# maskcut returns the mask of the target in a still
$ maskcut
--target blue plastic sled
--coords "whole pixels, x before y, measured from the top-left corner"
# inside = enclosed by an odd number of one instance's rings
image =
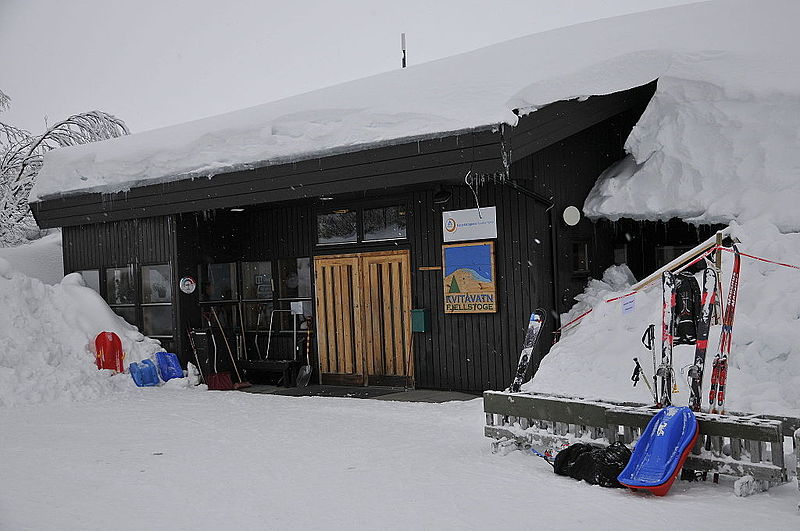
[[[180,363],[176,354],[165,352],[156,352],[156,358],[157,364],[161,378],[165,382],[174,378],[183,378],[183,372]]]
[[[653,417],[642,434],[626,467],[618,477],[618,481],[627,487],[649,491],[658,496],[663,496],[667,493],[696,441],[699,433],[698,423],[694,414],[689,407],[670,407],[665,408]]]
[[[139,363],[134,362],[129,365],[129,371],[136,385],[140,387],[155,386],[159,384],[159,376],[155,365],[152,360],[146,359]]]

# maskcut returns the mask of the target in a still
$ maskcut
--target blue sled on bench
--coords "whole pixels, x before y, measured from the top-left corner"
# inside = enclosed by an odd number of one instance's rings
[[[695,416],[689,407],[678,407],[668,406],[658,413],[651,419],[639,440],[627,465],[617,479],[622,484],[633,489],[639,489],[649,491],[658,496],[666,495],[699,436],[699,427]]]

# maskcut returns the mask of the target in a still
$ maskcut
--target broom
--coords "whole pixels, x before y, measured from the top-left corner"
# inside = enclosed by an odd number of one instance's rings
[[[217,314],[214,307],[212,305],[211,309],[214,317],[219,327],[233,366],[237,376],[238,382],[233,384],[232,389],[240,389],[250,387],[251,383],[243,380],[240,373],[230,346]]]

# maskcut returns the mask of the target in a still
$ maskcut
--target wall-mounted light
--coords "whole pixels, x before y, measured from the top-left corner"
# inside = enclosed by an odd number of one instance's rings
[[[324,196],[319,198],[320,201],[328,201],[333,200],[333,197]]]
[[[573,206],[569,206],[564,209],[562,216],[565,223],[569,226],[573,226],[577,225],[580,221],[581,217],[581,212],[577,207]]]
[[[230,212],[243,212],[244,210],[244,208],[232,208],[231,207]]]

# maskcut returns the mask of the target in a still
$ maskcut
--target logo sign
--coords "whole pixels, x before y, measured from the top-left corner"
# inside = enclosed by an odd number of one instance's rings
[[[469,209],[443,212],[443,236],[444,242],[452,242],[459,241],[497,238],[496,211],[496,207],[492,206],[478,209]]]
[[[190,276],[182,277],[179,283],[179,288],[183,293],[187,294],[191,294],[195,291],[196,287],[196,282],[194,278]]]
[[[494,266],[494,242],[485,241],[462,244],[443,245],[443,265],[445,313],[492,313],[497,311],[496,296],[496,284]]]

